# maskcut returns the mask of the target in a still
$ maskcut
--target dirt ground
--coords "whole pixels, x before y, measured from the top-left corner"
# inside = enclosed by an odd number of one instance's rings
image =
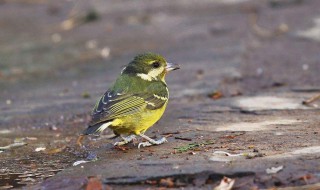
[[[213,189],[219,185],[224,176],[234,180],[233,189],[320,189],[320,99],[306,106],[302,102],[320,93],[320,0],[272,0],[256,1],[250,0],[158,1],[136,0],[82,1],[64,0],[53,1],[41,0],[5,0],[0,3],[0,180],[0,189],[144,189]],[[90,112],[96,100],[112,83],[125,65],[137,54],[142,52],[154,52],[164,55],[168,61],[180,64],[182,68],[169,74],[167,81],[170,91],[170,101],[163,118],[145,133],[154,138],[167,137],[168,142],[162,145],[137,149],[137,142],[117,148],[112,145],[120,139],[109,139],[111,133],[108,131],[99,137],[90,137],[84,140],[85,147],[81,148],[76,145],[77,136],[86,126],[90,119]]]

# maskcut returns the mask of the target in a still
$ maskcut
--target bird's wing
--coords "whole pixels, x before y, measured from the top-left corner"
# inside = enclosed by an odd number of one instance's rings
[[[145,109],[153,110],[158,109],[165,105],[168,99],[168,95],[166,89],[160,93],[155,92],[156,87],[155,89],[154,85],[150,85],[145,92],[137,93],[117,93],[110,90],[105,93],[97,103],[92,113],[92,119],[89,125],[91,126],[96,124],[117,118],[129,115],[134,114]]]

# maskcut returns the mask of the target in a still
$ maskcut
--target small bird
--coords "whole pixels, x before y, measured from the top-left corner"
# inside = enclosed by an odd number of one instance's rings
[[[169,72],[180,68],[180,65],[169,63],[160,55],[152,53],[144,53],[136,56],[122,71],[120,75],[116,80],[112,87],[107,90],[94,107],[91,115],[92,117],[90,122],[88,128],[84,130],[78,139],[78,143],[80,146],[82,140],[85,135],[98,134],[108,128],[113,129],[114,134],[121,137],[122,141],[116,143],[113,145],[118,146],[126,144],[132,141],[138,136],[145,138],[146,142],[139,143],[138,148],[143,147],[162,144],[167,141],[165,137],[163,137],[157,141],[145,135],[146,130],[155,124],[162,116],[168,103],[169,95],[169,91],[165,79],[166,74]]]

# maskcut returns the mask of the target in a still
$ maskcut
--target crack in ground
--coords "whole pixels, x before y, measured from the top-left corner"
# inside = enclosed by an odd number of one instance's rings
[[[153,176],[141,176],[137,177],[133,176],[129,176],[117,177],[107,178],[103,181],[105,184],[122,185],[145,184],[150,184],[154,185],[167,186],[170,181],[171,187],[176,187],[187,186],[191,184],[195,186],[201,186],[210,183],[218,182],[225,176],[231,178],[252,176],[256,173],[249,171],[243,171],[230,174],[215,172],[217,171],[207,170],[209,171],[204,171],[193,173],[185,173],[173,174]]]

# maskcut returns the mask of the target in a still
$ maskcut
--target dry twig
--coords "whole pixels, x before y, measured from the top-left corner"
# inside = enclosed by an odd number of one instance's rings
[[[320,94],[317,95],[312,97],[302,102],[303,105],[309,105],[314,102],[318,100],[319,98],[320,100]]]

